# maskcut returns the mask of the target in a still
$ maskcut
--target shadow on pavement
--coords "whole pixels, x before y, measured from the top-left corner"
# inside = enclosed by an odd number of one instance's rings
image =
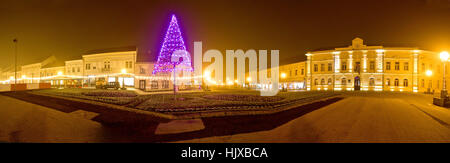
[[[159,123],[157,121],[141,123],[103,123],[104,119],[111,119],[111,110],[100,106],[79,102],[31,94],[25,91],[21,92],[0,93],[4,95],[32,103],[68,113],[78,110],[84,110],[92,112],[108,114],[108,116],[100,115],[92,119],[103,124],[103,136],[106,142],[165,142],[185,140],[217,136],[222,136],[270,130],[313,111],[343,99],[342,97],[337,97],[304,105],[291,109],[272,114],[264,115],[253,115],[237,116],[219,117],[201,118],[205,127],[203,130],[175,134],[155,135],[154,133]],[[114,113],[112,118],[124,119],[120,116],[132,117],[131,113]],[[136,116],[137,122],[141,122],[139,117]]]
[[[271,130],[292,120],[300,117],[315,110],[319,109],[323,107],[336,102],[344,98],[340,97],[336,97],[324,101],[320,101],[277,113],[273,114],[263,115],[235,116],[224,117],[202,118],[203,122],[205,126],[205,129],[197,131],[176,134],[158,135],[150,134],[152,133],[137,135],[139,134],[133,134],[133,138],[128,140],[135,142],[166,142],[175,141],[186,140],[209,137],[216,136],[221,136],[253,132]]]

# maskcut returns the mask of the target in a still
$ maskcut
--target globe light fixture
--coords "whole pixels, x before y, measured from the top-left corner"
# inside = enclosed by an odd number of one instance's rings
[[[124,74],[127,73],[126,69],[122,69],[121,72],[122,73]]]
[[[440,59],[443,61],[447,61],[449,58],[449,53],[446,51],[444,51],[440,53]]]
[[[281,77],[282,79],[286,78],[286,74],[285,73],[281,73]]]
[[[432,76],[432,71],[431,70],[427,70],[426,72],[426,76]]]

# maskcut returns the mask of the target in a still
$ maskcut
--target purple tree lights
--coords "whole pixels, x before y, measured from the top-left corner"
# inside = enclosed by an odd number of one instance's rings
[[[162,73],[172,72],[176,64],[178,67],[182,67],[182,69],[177,69],[177,71],[188,71],[192,72],[193,71],[191,63],[190,55],[187,53],[183,38],[175,15],[172,15],[171,21],[167,30],[164,41],[160,50],[159,56],[158,57],[157,62],[154,67],[153,74]],[[176,55],[176,57],[180,58],[187,59],[187,61],[181,62],[175,62],[175,63],[171,61],[172,55]],[[185,51],[181,53],[173,53],[179,50]]]

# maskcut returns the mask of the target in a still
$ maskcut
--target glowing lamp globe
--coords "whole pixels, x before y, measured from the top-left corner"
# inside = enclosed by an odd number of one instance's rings
[[[427,76],[431,76],[432,75],[432,71],[431,70],[427,70],[426,73]]]
[[[447,61],[449,58],[449,53],[445,51],[444,51],[440,53],[440,59],[443,61]]]

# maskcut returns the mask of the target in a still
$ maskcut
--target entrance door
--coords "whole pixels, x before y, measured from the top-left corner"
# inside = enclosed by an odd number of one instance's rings
[[[358,75],[356,78],[355,76],[354,83],[354,90],[357,91],[358,90],[359,92],[360,88],[360,79]]]
[[[139,89],[143,90],[147,89],[145,88],[146,86],[146,81],[144,80],[140,80],[139,83]]]

